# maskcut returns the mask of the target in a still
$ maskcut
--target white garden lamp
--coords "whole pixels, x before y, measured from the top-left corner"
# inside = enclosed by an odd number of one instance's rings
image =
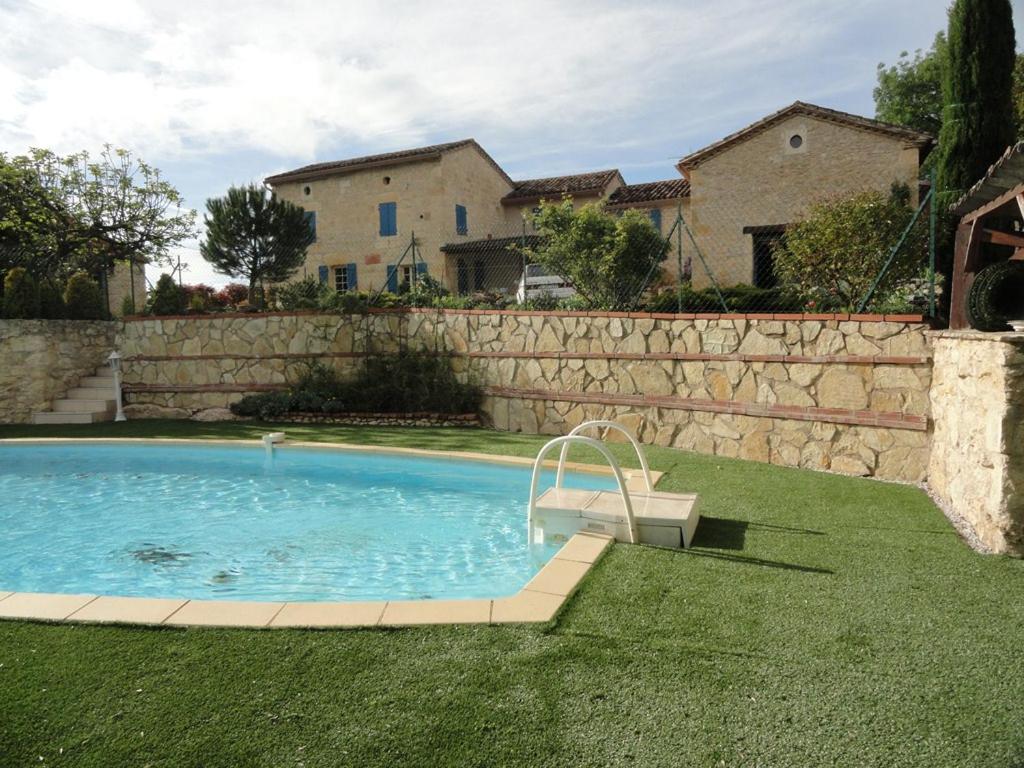
[[[127,420],[123,410],[121,376],[121,364],[122,356],[115,350],[108,356],[107,360],[113,373],[115,394],[116,410],[115,421],[122,422]]]

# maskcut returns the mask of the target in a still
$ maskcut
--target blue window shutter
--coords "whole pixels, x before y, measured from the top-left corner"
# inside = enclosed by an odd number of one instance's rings
[[[661,233],[662,223],[661,210],[656,208],[649,211],[650,218],[652,223],[657,230]]]
[[[394,265],[387,265],[387,275],[386,290],[392,293],[398,293],[397,267]]]
[[[316,242],[317,235],[316,220],[316,213],[312,211],[307,211],[305,214],[306,223],[313,235],[313,241]]]
[[[348,290],[357,290],[357,267],[355,263],[349,263],[346,268],[347,272]]]
[[[322,265],[318,267],[318,272],[319,282],[322,284],[327,284],[328,281],[329,271],[328,267],[326,265]]]
[[[455,205],[456,223],[456,230],[458,235],[466,235],[468,232],[467,210],[465,206],[461,205]]]
[[[420,261],[416,263],[416,271],[417,275],[424,275],[428,274],[428,268],[426,262]]]
[[[379,232],[381,236],[392,236],[397,235],[397,204],[393,202],[379,203]]]

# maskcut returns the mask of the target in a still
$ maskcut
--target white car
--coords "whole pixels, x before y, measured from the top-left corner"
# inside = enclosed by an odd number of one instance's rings
[[[517,287],[516,300],[521,303],[544,297],[565,298],[577,295],[574,288],[560,276],[549,273],[540,264],[527,264]]]

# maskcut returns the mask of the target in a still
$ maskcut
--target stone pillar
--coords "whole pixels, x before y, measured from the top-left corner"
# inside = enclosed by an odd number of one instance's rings
[[[968,331],[938,331],[931,334],[933,345],[933,378],[930,392],[934,430],[928,477],[928,483],[937,497],[971,526],[981,541],[994,552],[1024,555],[1024,372],[1024,333],[987,333]]]

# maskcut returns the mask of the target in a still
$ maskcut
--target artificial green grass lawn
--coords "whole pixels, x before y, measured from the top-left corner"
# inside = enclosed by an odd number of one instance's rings
[[[445,627],[355,631],[272,631],[149,629],[0,622],[0,765],[150,766],[519,765],[815,766],[1024,766],[1024,561],[972,553],[919,489],[650,448],[651,467],[668,472],[659,488],[702,493],[702,518],[694,548],[685,552],[621,545],[614,547],[552,626]],[[476,431],[282,426],[294,438],[534,455],[544,438]],[[132,422],[81,427],[0,427],[0,437],[53,436],[256,437],[269,425]],[[615,447],[627,464],[634,465],[623,445]]]

